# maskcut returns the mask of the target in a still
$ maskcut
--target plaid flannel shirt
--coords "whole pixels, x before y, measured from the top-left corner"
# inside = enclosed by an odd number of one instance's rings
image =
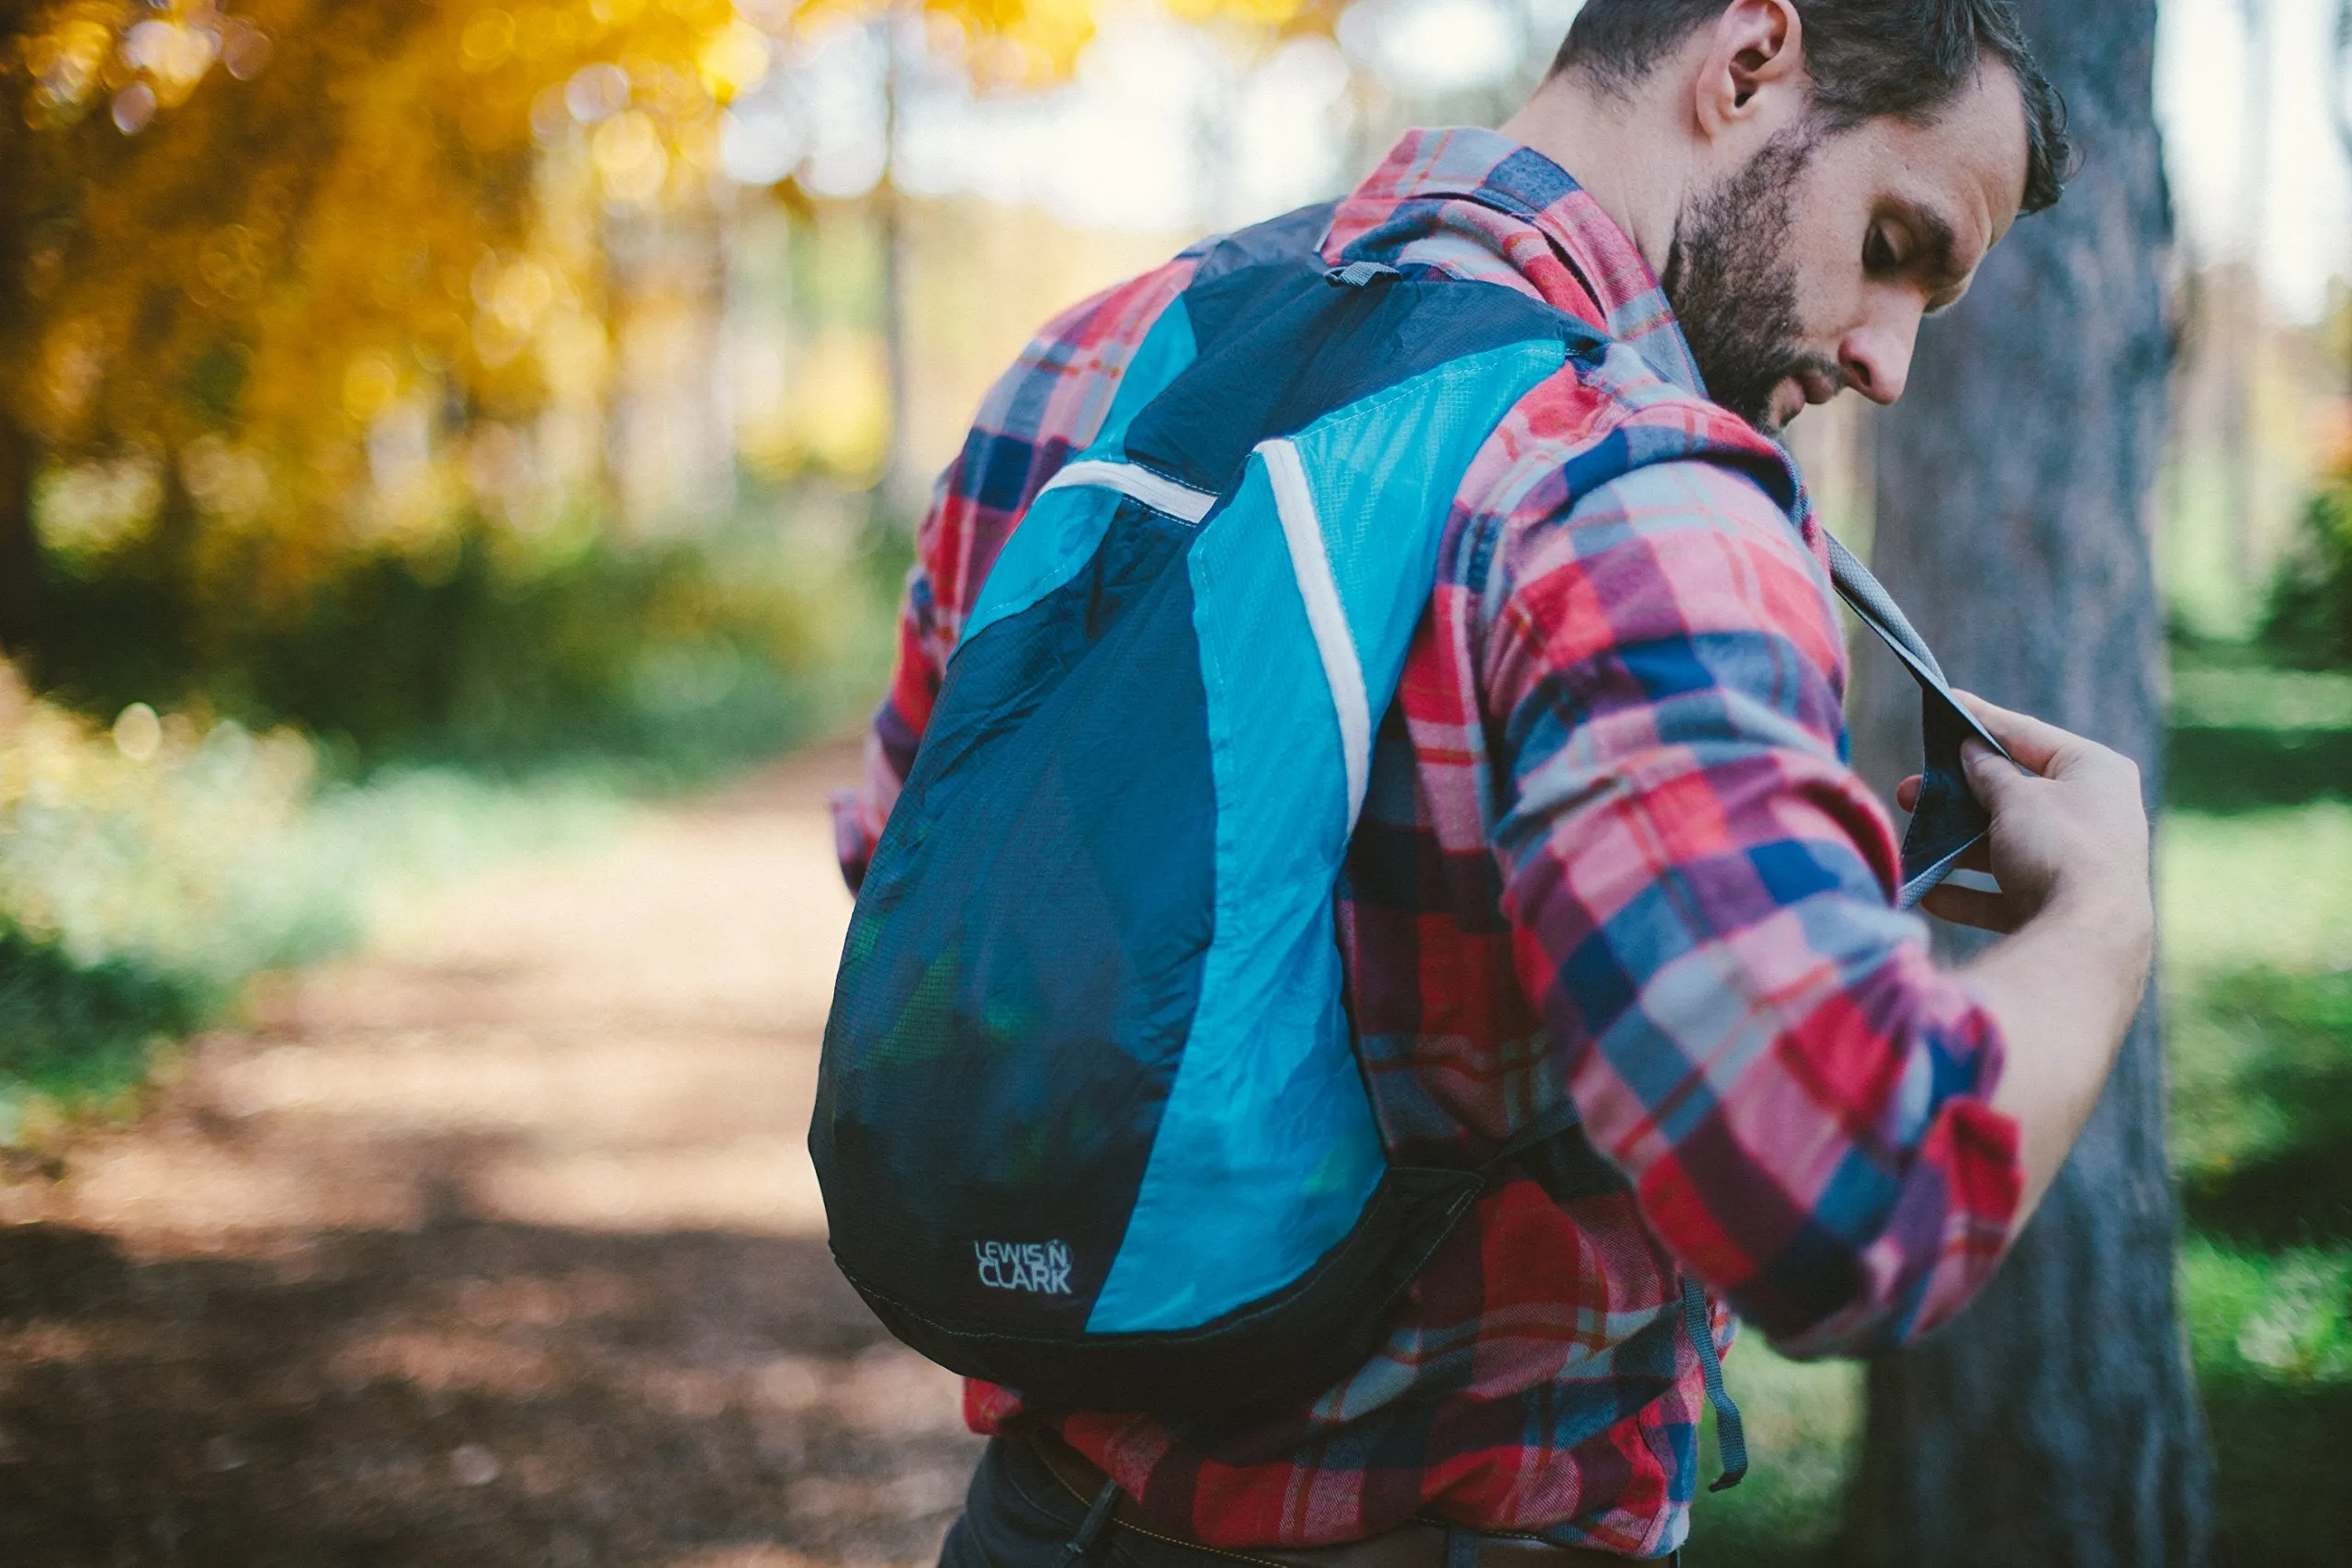
[[[1579,492],[1575,459],[1629,422],[1626,409],[1566,369],[1532,390],[1499,424],[1455,496],[1430,604],[1376,743],[1369,795],[1337,898],[1352,1017],[1387,1146],[1400,1156],[1483,1157],[1565,1094],[1634,1190],[1556,1203],[1531,1179],[1494,1185],[1405,1294],[1380,1353],[1339,1386],[1245,1419],[1177,1421],[1147,1414],[1027,1414],[1012,1391],[969,1383],[966,1416],[978,1432],[1046,1418],[1158,1519],[1214,1545],[1315,1545],[1366,1536],[1424,1515],[1650,1558],[1680,1545],[1697,1476],[1701,1370],[1679,1312],[1682,1268],[1796,1354],[1897,1344],[1949,1316],[1993,1270],[2020,1190],[2015,1124],[1988,1105],[2001,1057],[1994,1020],[1928,958],[1921,923],[1892,908],[1898,853],[1888,816],[1845,761],[1845,653],[1819,533],[1803,499],[1784,513],[1754,477],[1781,450],[1711,403],[1655,276],[1624,233],[1561,168],[1495,131],[1411,131],[1333,215],[1323,256],[1434,268],[1531,292],[1628,342],[1679,395],[1643,412],[1701,434],[1725,460],[1657,463]],[[836,803],[842,860],[854,886],[909,769],[964,617],[1021,510],[1102,421],[1127,358],[1189,278],[1199,246],[1055,320],[989,393],[921,530],[892,688],[875,722],[863,788]]]

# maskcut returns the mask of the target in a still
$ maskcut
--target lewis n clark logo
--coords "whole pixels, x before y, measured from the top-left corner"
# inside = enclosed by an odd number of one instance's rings
[[[1052,1294],[1069,1294],[1070,1255],[1066,1243],[1057,1240],[1041,1243],[974,1242],[979,1281],[988,1288]]]

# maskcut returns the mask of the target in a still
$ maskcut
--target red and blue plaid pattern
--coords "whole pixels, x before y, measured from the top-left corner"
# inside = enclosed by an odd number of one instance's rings
[[[1987,1105],[2001,1057],[1994,1021],[1928,958],[1921,924],[1891,907],[1898,857],[1890,820],[1844,761],[1844,652],[1819,534],[1799,492],[1792,522],[1758,480],[1786,462],[1778,448],[1711,403],[1654,276],[1623,232],[1557,165],[1491,131],[1412,131],[1333,216],[1324,257],[1430,266],[1522,289],[1636,346],[1657,382],[1605,389],[1573,364],[1522,399],[1488,440],[1456,496],[1430,604],[1376,745],[1370,791],[1338,898],[1352,1015],[1391,1154],[1450,1165],[1484,1157],[1566,1094],[1635,1191],[1556,1203],[1531,1179],[1492,1189],[1405,1294],[1382,1352],[1337,1388],[1237,1421],[1084,1413],[1053,1417],[1063,1435],[1169,1527],[1216,1545],[1310,1545],[1363,1537],[1424,1514],[1647,1558],[1680,1544],[1698,1473],[1699,1357],[1678,1325],[1683,1267],[1797,1354],[1898,1344],[1949,1316],[1994,1269],[2020,1190],[2015,1125]],[[893,687],[876,721],[864,789],[839,804],[842,859],[854,886],[910,766],[965,614],[1027,500],[1098,430],[1130,355],[1192,276],[1197,248],[1056,320],[993,389],[922,528]],[[1015,1394],[973,1382],[967,1415],[985,1433],[1023,1418]],[[1623,455],[1665,434],[1701,457],[1627,466]]]

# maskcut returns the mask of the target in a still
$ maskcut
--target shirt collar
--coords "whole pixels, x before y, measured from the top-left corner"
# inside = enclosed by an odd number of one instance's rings
[[[1332,261],[1369,259],[1397,265],[1418,263],[1518,288],[1600,327],[1636,350],[1659,376],[1702,398],[1705,385],[1654,272],[1623,229],[1575,179],[1551,159],[1494,130],[1470,127],[1409,130],[1336,210],[1324,249]]]

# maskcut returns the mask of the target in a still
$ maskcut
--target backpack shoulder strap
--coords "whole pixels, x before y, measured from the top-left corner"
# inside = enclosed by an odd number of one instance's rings
[[[1958,700],[1934,654],[1883,584],[1844,546],[1825,529],[1834,587],[1860,619],[1895,653],[1921,689],[1925,753],[1921,791],[1904,842],[1898,907],[1908,909],[1950,874],[1959,860],[1989,832],[1990,818],[1967,786],[1959,750],[1963,742],[1973,738],[2006,758],[2007,750]]]

